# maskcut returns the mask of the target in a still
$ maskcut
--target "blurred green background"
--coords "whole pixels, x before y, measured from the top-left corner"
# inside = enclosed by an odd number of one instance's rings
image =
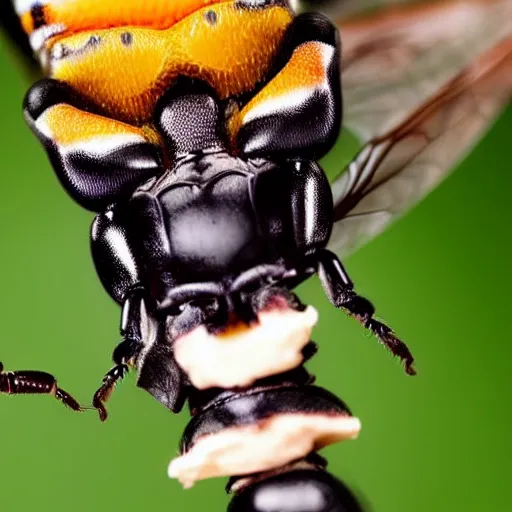
[[[510,341],[512,273],[511,197],[512,179],[510,149],[512,114],[510,107],[481,144],[435,192],[390,230],[346,260],[346,265],[360,292],[375,302],[379,314],[407,341],[417,360],[418,377],[407,377],[397,362],[353,321],[329,306],[315,279],[302,288],[302,299],[319,307],[321,322],[314,334],[321,350],[308,367],[318,376],[318,383],[342,397],[364,422],[360,439],[325,449],[332,472],[346,480],[376,512],[487,511],[510,511],[511,409],[511,383],[512,345]],[[88,229],[93,216],[74,205],[59,186],[41,148],[22,120],[21,101],[29,83],[0,39],[0,161],[1,183],[0,216],[1,343],[0,358],[8,369],[43,369],[57,374],[61,386],[87,404],[110,363],[110,354],[118,339],[119,311],[97,281],[89,253]],[[168,462],[174,456],[188,413],[174,416],[143,391],[136,388],[134,376],[129,376],[110,400],[110,420],[101,425],[95,413],[73,414],[49,397],[0,397],[0,506],[3,510],[76,511],[224,511],[228,500],[223,491],[224,481],[206,481],[185,492],[165,475]]]

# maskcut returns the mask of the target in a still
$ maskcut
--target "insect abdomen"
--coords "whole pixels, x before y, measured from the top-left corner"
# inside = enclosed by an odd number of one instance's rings
[[[132,124],[144,124],[150,121],[157,101],[180,75],[203,80],[213,87],[222,99],[251,91],[266,77],[277,53],[286,29],[293,17],[286,2],[257,7],[241,2],[229,2],[190,0],[172,2],[156,1],[150,2],[153,6],[133,1],[120,4],[112,0],[102,1],[72,0],[56,4],[17,2],[18,7],[29,6],[21,15],[22,22],[48,76],[67,83],[101,114]]]

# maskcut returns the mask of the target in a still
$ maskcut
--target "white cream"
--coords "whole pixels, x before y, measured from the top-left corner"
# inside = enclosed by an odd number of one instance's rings
[[[296,368],[303,362],[302,350],[309,342],[312,329],[318,318],[318,312],[310,306],[303,312],[290,309],[284,310],[261,312],[258,317],[259,324],[249,327],[243,327],[219,334],[210,334],[205,327],[201,326],[176,340],[174,347],[174,354],[177,362],[186,373],[194,387],[198,389],[206,389],[212,387],[230,388],[250,386],[255,380]]]
[[[355,417],[314,413],[289,413],[280,414],[247,426],[227,428],[218,433],[202,436],[187,453],[171,461],[168,470],[169,477],[178,479],[185,488],[190,488],[198,481],[207,478],[249,474],[268,470],[285,465],[327,445],[357,437],[361,427],[360,421]]]

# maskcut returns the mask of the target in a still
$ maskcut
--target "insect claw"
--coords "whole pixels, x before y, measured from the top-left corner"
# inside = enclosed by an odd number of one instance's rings
[[[408,375],[413,376],[417,375],[417,371],[413,368],[412,363],[412,361],[406,361],[405,364],[405,370]]]
[[[108,413],[106,409],[102,404],[97,410],[98,410],[99,418],[101,422],[105,422],[108,417]]]
[[[102,381],[102,384],[93,397],[92,405],[98,412],[100,421],[104,422],[108,417],[108,413],[104,404],[110,397],[119,380],[123,379],[129,369],[125,363],[115,366],[105,375]]]

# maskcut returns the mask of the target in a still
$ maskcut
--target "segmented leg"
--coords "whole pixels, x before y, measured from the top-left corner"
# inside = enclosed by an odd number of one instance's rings
[[[93,407],[97,409],[100,419],[102,422],[106,420],[108,416],[107,410],[104,404],[110,397],[118,381],[121,380],[128,371],[128,366],[125,364],[118,364],[106,373],[102,381],[102,384],[93,396]]]
[[[57,386],[57,382],[55,377],[48,373],[40,371],[22,371],[4,372],[4,368],[2,363],[0,363],[0,393],[13,394],[13,395],[24,394],[43,394],[52,395],[66,406],[75,411],[80,412],[85,410],[72,396]]]
[[[346,311],[374,334],[382,344],[386,346],[392,353],[403,361],[406,373],[410,375],[417,374],[412,366],[414,359],[408,348],[394,333],[391,328],[373,318],[376,309],[366,298],[360,296],[355,292],[353,284],[339,259],[331,251],[323,250],[319,253],[319,274],[322,284],[331,303],[337,307]]]
[[[134,360],[142,348],[142,343],[137,340],[123,340],[114,351],[113,358],[115,365],[107,372],[102,381],[102,384],[93,396],[93,406],[98,412],[101,421],[106,421],[108,414],[105,403],[110,397],[117,383],[124,378],[129,369],[129,365],[133,365]]]
[[[130,366],[134,366],[137,357],[143,346],[141,332],[141,307],[143,300],[143,290],[139,288],[133,290],[126,300],[123,307],[121,331],[123,339],[115,349],[113,353],[113,359],[115,366],[109,370],[103,379],[102,384],[93,397],[93,406],[97,409],[101,421],[106,421],[108,414],[104,404],[110,397],[116,385],[125,375],[128,371]]]

